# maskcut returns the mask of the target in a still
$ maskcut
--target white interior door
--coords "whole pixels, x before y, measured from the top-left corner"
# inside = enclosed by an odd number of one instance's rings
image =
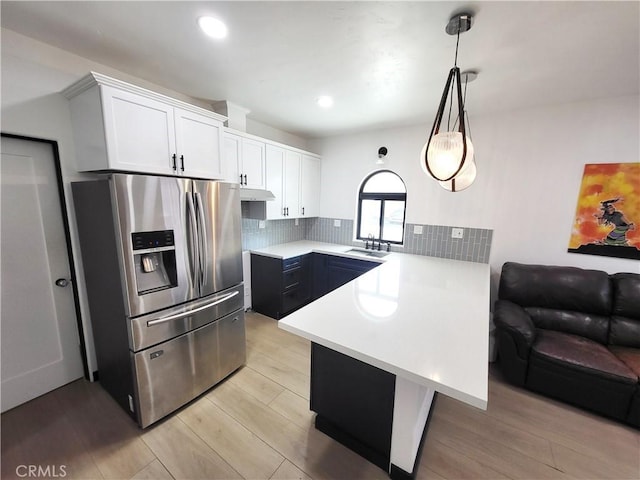
[[[70,281],[70,266],[57,185],[55,164],[51,145],[47,143],[2,137],[0,170],[1,250],[0,283],[1,297],[1,407],[2,412],[81,377],[83,370],[73,291]]]

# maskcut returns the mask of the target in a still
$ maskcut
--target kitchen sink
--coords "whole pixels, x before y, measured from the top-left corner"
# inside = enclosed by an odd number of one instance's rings
[[[349,250],[345,253],[359,254],[360,255],[378,258],[383,258],[387,256],[390,252],[389,252],[370,250],[359,248],[354,248]]]

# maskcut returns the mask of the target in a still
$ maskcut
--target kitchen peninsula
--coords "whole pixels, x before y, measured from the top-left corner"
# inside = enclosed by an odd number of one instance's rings
[[[486,409],[488,392],[489,295],[489,265],[393,252],[383,258],[372,258],[382,264],[280,320],[279,327],[310,340],[312,344],[311,391],[311,409],[317,413],[316,427],[351,448],[389,473],[392,478],[412,478],[436,391],[482,409]],[[350,251],[353,247],[304,241],[264,248],[253,253],[285,259],[308,252],[362,258],[363,254]]]

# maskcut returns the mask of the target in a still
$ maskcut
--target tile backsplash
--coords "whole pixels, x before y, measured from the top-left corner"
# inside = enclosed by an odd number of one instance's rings
[[[312,241],[324,242],[348,245],[359,245],[359,243],[353,241],[354,233],[354,220],[327,218],[319,217],[307,219],[306,229],[306,239]],[[336,222],[340,224],[336,227]]]
[[[406,224],[405,229],[405,243],[403,251],[407,253],[483,263],[489,263],[490,251],[493,231],[489,229],[470,228],[458,227],[463,229],[463,238],[452,238],[452,229],[457,227],[449,226],[425,225]],[[422,226],[422,234],[414,234],[414,226]]]
[[[298,225],[295,225],[295,219],[271,220],[262,221],[258,220],[242,218],[242,249],[247,250],[263,248],[272,245],[301,240],[305,240],[305,223],[310,219],[299,219]],[[260,228],[261,222],[265,228]]]
[[[298,225],[295,225],[295,220],[268,220],[264,221],[242,218],[242,250],[256,249],[287,242],[303,240],[362,246],[362,242],[353,242],[354,221],[348,219],[320,218],[298,219]],[[463,239],[451,238],[453,226],[405,224],[405,242],[403,246],[392,246],[390,250],[398,252],[484,263],[489,262],[491,244],[493,231],[489,229],[463,228]],[[414,234],[415,226],[422,227],[422,234]],[[260,222],[264,223],[264,228],[260,228]]]

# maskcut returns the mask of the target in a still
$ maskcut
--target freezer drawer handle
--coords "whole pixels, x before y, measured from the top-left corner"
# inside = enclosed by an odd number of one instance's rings
[[[238,295],[240,292],[236,290],[236,291],[230,293],[223,296],[212,302],[189,311],[153,320],[147,322],[147,326],[149,327],[170,321],[177,320],[187,317],[196,313],[207,309],[224,302]]]

